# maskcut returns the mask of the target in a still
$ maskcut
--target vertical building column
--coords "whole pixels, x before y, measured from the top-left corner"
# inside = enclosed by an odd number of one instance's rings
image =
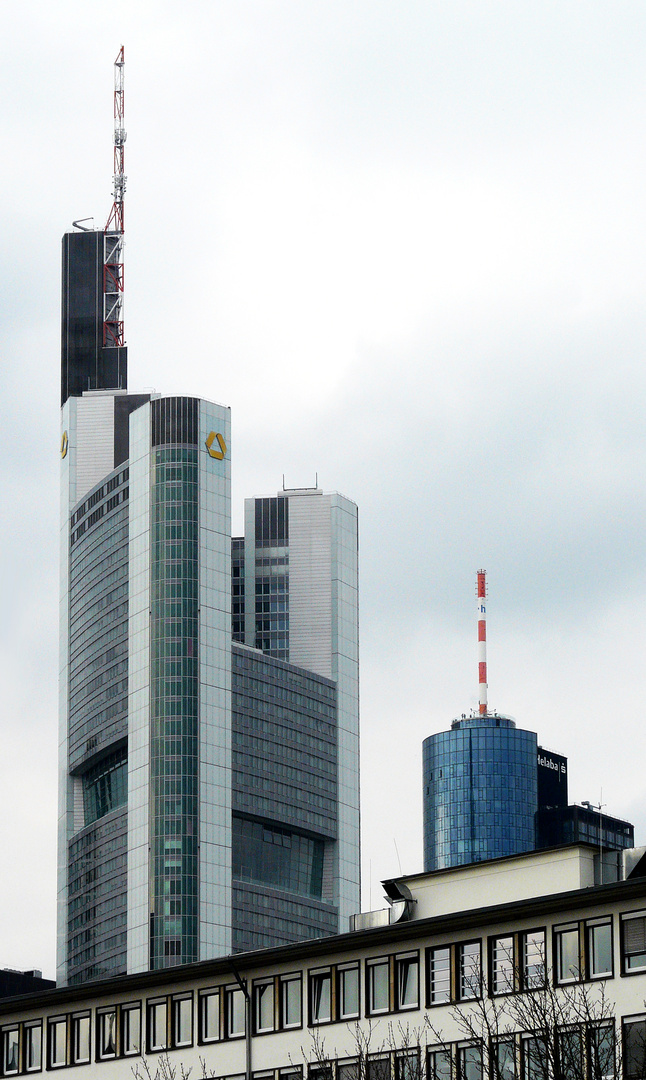
[[[231,505],[230,409],[201,400],[199,404],[198,445],[199,518],[199,602],[198,625],[199,655],[199,929],[198,951],[200,960],[230,953],[232,946],[231,812]]]
[[[130,420],[130,452],[129,473],[130,495],[129,548],[128,717],[128,846],[127,973],[146,971],[149,966],[150,905],[149,866],[150,794],[149,790],[150,756],[150,562],[151,555],[150,508],[151,435],[150,405],[146,404],[133,413]]]
[[[68,928],[68,847],[74,824],[73,781],[69,774],[68,749],[68,718],[69,706],[68,693],[69,671],[69,589],[70,511],[76,500],[76,398],[67,400],[61,412],[60,542],[59,647],[59,734],[58,757],[58,832],[57,881],[57,981],[59,985],[67,985]]]

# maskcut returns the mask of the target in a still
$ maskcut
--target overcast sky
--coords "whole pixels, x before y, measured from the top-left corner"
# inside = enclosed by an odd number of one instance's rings
[[[489,702],[570,760],[570,801],[590,800],[635,823],[637,842],[646,844],[645,753],[646,267],[646,6],[641,2],[405,0],[186,0],[181,3],[5,0],[0,6],[4,148],[1,248],[2,554],[0,801],[0,965],[54,973],[57,750],[57,655],[60,237],[76,218],[92,216],[102,228],[111,206],[113,62],[122,43],[126,59],[126,319],[130,388],[197,394],[233,407],[234,528],[241,530],[243,497],[318,482],[352,497],[360,507],[364,908],[381,906],[381,878],[421,870],[421,742],[477,703],[475,571],[489,572]]]

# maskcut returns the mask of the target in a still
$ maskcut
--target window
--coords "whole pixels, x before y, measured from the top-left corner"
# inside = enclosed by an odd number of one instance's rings
[[[122,1005],[120,1012],[121,1040],[121,1053],[125,1056],[132,1056],[140,1053],[141,1049],[141,1006],[137,1004]]]
[[[88,1063],[90,1060],[90,1015],[88,1014],[72,1016],[72,1063],[77,1064]]]
[[[461,1001],[474,999],[480,996],[481,984],[480,941],[461,943],[457,947],[459,997]]]
[[[167,1027],[168,1009],[166,999],[148,1003],[147,1022],[147,1032],[148,1050],[149,1052],[162,1050],[167,1048]]]
[[[302,1022],[302,984],[300,975],[287,975],[281,977],[280,983],[281,1007],[281,1024],[283,1028],[299,1027]]]
[[[204,992],[200,996],[200,1041],[204,1043],[211,1042],[219,1040],[220,1034],[220,1019],[219,1010],[220,996],[218,990]]]
[[[397,1008],[401,1010],[417,1008],[419,1003],[418,996],[419,970],[419,958],[417,953],[413,953],[395,957],[395,974],[397,998]]]
[[[613,970],[612,955],[612,923],[609,919],[589,921],[586,924],[586,949],[587,977],[592,979],[612,975]]]
[[[187,995],[173,999],[173,1045],[176,1047],[188,1046],[192,1045],[193,1039],[193,1002],[192,995]]]
[[[272,979],[266,979],[261,982],[254,983],[253,990],[254,1026],[256,1033],[270,1032],[274,1030],[274,983]]]
[[[48,1020],[48,1067],[52,1069],[61,1067],[67,1065],[67,1022],[65,1017]]]
[[[580,978],[579,932],[578,923],[569,926],[557,928],[554,933],[555,978],[558,984],[562,984],[576,981]]]
[[[494,1043],[491,1048],[491,1064],[490,1075],[493,1080],[515,1080],[516,1076],[516,1060],[515,1043],[512,1037],[508,1039],[502,1039]]]
[[[514,940],[512,935],[490,939],[490,976],[491,994],[496,995],[507,994],[512,992],[514,988]]]
[[[548,1054],[548,1049],[543,1038],[535,1036],[530,1036],[522,1038],[522,1052],[521,1056],[522,1068],[522,1080],[548,1080],[549,1075]]]
[[[646,970],[646,913],[640,912],[622,916],[622,949],[623,969],[624,973]]]
[[[525,931],[521,936],[521,960],[522,990],[540,988],[545,985],[546,959],[545,934],[544,930]]]
[[[623,1040],[624,1080],[642,1080],[646,1073],[646,1018],[640,1018],[623,1023]]]
[[[329,970],[310,973],[310,1011],[311,1023],[317,1024],[331,1021],[331,971]]]
[[[353,964],[338,968],[338,993],[339,1019],[350,1019],[359,1017],[359,971],[358,964]]]
[[[225,992],[226,1035],[230,1038],[242,1036],[245,1034],[245,1000],[244,995],[241,989],[237,987],[228,987]]]
[[[443,1047],[428,1050],[427,1071],[428,1080],[451,1080],[451,1053],[449,1048]]]
[[[583,1064],[583,1049],[581,1031],[579,1027],[557,1031],[557,1046],[559,1073],[563,1080],[579,1080],[584,1075]]]
[[[42,1027],[40,1021],[37,1022],[25,1024],[23,1031],[23,1067],[26,1072],[36,1071],[40,1071],[42,1062],[41,1052],[42,1046]]]
[[[338,1061],[336,1071],[336,1080],[360,1080],[361,1067],[359,1063],[355,1058],[354,1060]]]
[[[96,1049],[98,1060],[104,1060],[116,1057],[116,1008],[111,1008],[97,1013],[97,1022]]]
[[[420,1076],[420,1069],[419,1050],[417,1048],[404,1051],[398,1051],[395,1055],[395,1080],[419,1080]]]
[[[428,1005],[434,1005],[448,1003],[450,999],[451,982],[450,975],[450,947],[440,947],[427,950],[428,972]]]
[[[604,1024],[590,1025],[588,1029],[588,1076],[593,1080],[614,1080],[617,1070],[614,1022]]]
[[[458,1080],[481,1080],[482,1076],[482,1056],[480,1046],[459,1046],[457,1053],[457,1072]]]
[[[387,958],[367,961],[367,1005],[369,1015],[389,1012],[390,1003],[389,992],[389,962]]]
[[[14,1027],[4,1029],[2,1033],[2,1059],[3,1075],[9,1075],[14,1074],[18,1072],[19,1058],[19,1029],[17,1025]]]
[[[366,1080],[390,1080],[390,1061],[388,1056],[371,1056],[368,1057],[366,1065]]]

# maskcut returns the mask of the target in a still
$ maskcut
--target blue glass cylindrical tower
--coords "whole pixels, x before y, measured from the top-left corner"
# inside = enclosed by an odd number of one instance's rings
[[[537,733],[518,729],[510,717],[488,714],[453,720],[450,730],[430,736],[423,742],[423,799],[424,867],[425,872],[532,850],[535,846],[534,817],[537,807]]]

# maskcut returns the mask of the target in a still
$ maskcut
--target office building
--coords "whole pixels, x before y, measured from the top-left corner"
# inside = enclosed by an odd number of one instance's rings
[[[489,709],[487,699],[486,618],[486,590],[485,571],[477,573],[479,711],[453,719],[449,730],[432,735],[423,741],[423,823],[424,869],[428,872],[583,840],[593,842],[611,851],[633,846],[635,833],[630,823],[595,813],[593,807],[568,806],[567,758],[539,746],[536,733],[518,728],[514,720]]]
[[[63,984],[158,968],[339,932],[359,905],[357,508],[343,497],[308,489],[249,503],[251,534],[231,540],[230,415],[228,408],[193,398],[128,393],[125,344],[107,346],[106,310],[117,323],[111,294],[106,302],[100,259],[113,250],[107,233],[68,233],[63,244],[63,287],[58,924],[58,983]],[[234,607],[246,604],[243,633]]]
[[[82,987],[58,988],[0,1001],[0,1043],[4,1077],[64,1069],[70,1080],[91,1076],[131,1080],[133,1075],[204,1076],[233,1080],[304,1080],[314,1076],[334,1080],[452,1080],[477,1080],[494,1075],[504,1080],[566,1076],[574,1080],[601,1080],[608,1077],[644,1080],[646,1061],[646,848],[621,853],[613,880],[599,884],[597,851],[584,844],[384,881],[389,906],[357,917],[349,933],[157,971],[143,972]]]

